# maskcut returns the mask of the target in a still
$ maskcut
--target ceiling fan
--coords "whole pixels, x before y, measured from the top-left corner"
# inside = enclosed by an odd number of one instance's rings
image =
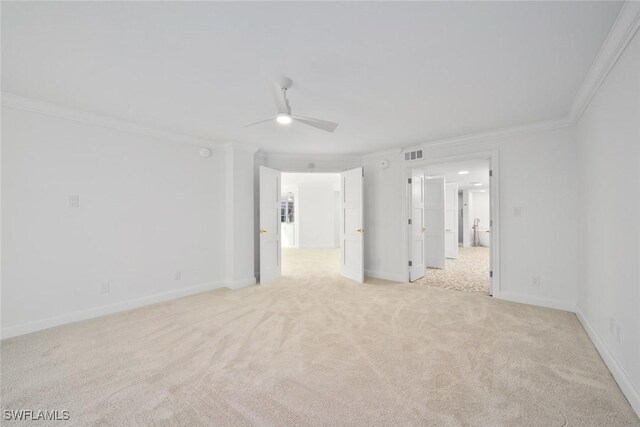
[[[245,126],[246,127],[252,126],[274,120],[281,125],[288,125],[295,121],[328,132],[333,132],[339,124],[333,122],[291,114],[291,108],[287,96],[287,92],[293,83],[291,79],[287,78],[283,78],[278,83],[277,89],[274,93],[274,99],[277,111],[277,113],[274,117],[256,122]]]

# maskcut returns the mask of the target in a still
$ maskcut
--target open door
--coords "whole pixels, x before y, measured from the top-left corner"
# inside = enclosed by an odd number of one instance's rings
[[[260,283],[265,284],[281,276],[281,234],[280,219],[281,175],[280,171],[274,170],[260,165],[260,209],[259,213],[260,219]]]
[[[445,181],[444,177],[425,179],[425,203],[424,207],[425,217],[425,231],[424,236],[425,258],[425,267],[438,268],[444,268],[445,264]]]
[[[458,184],[452,183],[446,183],[445,188],[445,257],[454,259],[458,257]]]
[[[410,175],[410,205],[411,203],[409,228],[410,232],[410,250],[409,273],[409,280],[412,282],[424,276],[425,269],[424,242],[424,234],[426,230],[424,223],[424,196],[425,192],[424,183],[424,172],[417,170],[411,170]]]
[[[365,282],[364,281],[363,210],[363,168],[361,167],[341,173],[340,231],[341,265],[341,275],[361,283]]]

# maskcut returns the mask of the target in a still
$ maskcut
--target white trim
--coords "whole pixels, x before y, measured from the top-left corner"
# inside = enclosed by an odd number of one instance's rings
[[[234,150],[238,150],[248,152],[251,154],[255,154],[259,149],[259,147],[254,145],[244,143],[233,140],[231,141],[227,141],[221,145],[225,151]]]
[[[441,157],[429,157],[427,152],[423,153],[424,159],[420,161],[414,161],[402,164],[406,173],[401,174],[401,188],[406,188],[406,175],[411,168],[421,168],[436,164],[482,159],[490,159],[490,168],[493,172],[490,191],[490,198],[492,207],[491,214],[491,220],[493,221],[491,243],[491,254],[493,277],[491,284],[491,296],[498,297],[501,293],[501,284],[500,249],[501,245],[500,230],[500,173],[499,150],[484,150],[480,151],[472,151],[463,154]],[[408,267],[409,253],[409,239],[407,230],[404,225],[408,216],[408,198],[407,191],[401,191],[401,209],[403,221],[402,236],[402,260],[403,282],[409,282],[409,271]]]
[[[235,290],[250,286],[255,285],[257,284],[256,279],[255,277],[251,277],[243,280],[227,281],[225,282],[225,286],[230,289]]]
[[[598,53],[592,65],[575,98],[570,110],[569,117],[573,125],[578,122],[595,94],[603,83],[633,37],[640,27],[640,2],[634,1],[627,1],[623,5],[616,19]]]
[[[205,292],[224,287],[224,282],[211,282],[203,284],[197,285],[186,288],[164,292],[130,300],[123,301],[68,313],[35,321],[6,327],[2,328],[2,337],[3,339],[26,334],[62,325],[98,317],[154,304],[187,296]]]
[[[396,148],[392,148],[374,152],[368,153],[361,155],[362,159],[365,159],[373,157],[388,155],[392,155],[401,153],[405,148],[403,147],[394,147]]]
[[[575,312],[575,304],[572,302],[538,297],[507,292],[500,292],[499,296],[495,296],[498,299],[506,301],[526,304],[560,310],[571,312]]]
[[[401,275],[378,271],[370,270],[365,270],[364,272],[366,277],[375,278],[386,280],[403,283],[405,282]],[[365,282],[366,284],[366,279]]]
[[[148,126],[146,126],[123,120],[70,108],[65,107],[12,94],[3,92],[1,95],[2,101],[2,105],[11,108],[23,110],[54,117],[62,118],[91,125],[107,128],[173,142],[184,143],[212,148],[221,148],[221,143]]]
[[[438,146],[450,146],[461,145],[473,142],[477,142],[533,133],[539,132],[557,130],[575,125],[572,121],[566,118],[562,119],[536,122],[520,126],[496,129],[492,130],[445,138],[428,141],[422,144],[422,148],[432,148]]]
[[[358,154],[338,154],[316,153],[287,153],[265,152],[267,159],[272,158],[290,159],[297,160],[307,161],[328,160],[342,160],[346,159],[355,160],[360,160],[362,156]]]
[[[626,372],[606,346],[596,331],[589,322],[582,312],[577,306],[575,312],[578,319],[584,328],[618,385],[637,415],[640,417],[640,392],[636,388]]]

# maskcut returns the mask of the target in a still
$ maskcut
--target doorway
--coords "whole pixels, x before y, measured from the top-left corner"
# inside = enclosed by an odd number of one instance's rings
[[[343,276],[361,283],[364,281],[363,171],[361,167],[338,173],[286,173],[260,165],[259,170],[259,209],[258,213],[259,229],[259,248],[257,260],[261,285],[270,282],[285,274],[305,275],[299,271],[306,262],[296,262],[296,258],[301,259],[314,258],[328,260],[327,266]]]
[[[495,296],[498,290],[497,255],[499,250],[497,210],[492,207],[498,206],[496,152],[466,156],[415,163],[407,167],[407,179],[406,206],[408,230],[406,234],[407,250],[408,280],[418,284]]]
[[[297,268],[303,259],[312,258],[317,259],[323,269],[330,273],[339,274],[340,242],[334,237],[340,228],[339,216],[340,190],[340,173],[282,173],[280,214],[282,259],[282,276],[305,274]]]

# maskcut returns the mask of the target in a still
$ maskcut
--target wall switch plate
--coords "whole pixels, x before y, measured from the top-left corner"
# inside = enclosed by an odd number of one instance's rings
[[[108,281],[101,283],[101,294],[106,294],[110,292],[110,282]]]
[[[539,287],[541,286],[541,280],[540,276],[533,276],[531,282],[532,286]]]
[[[68,206],[71,208],[79,207],[79,196],[77,195],[71,195],[69,196],[68,197]]]
[[[515,206],[513,210],[513,215],[516,216],[521,216],[522,214],[522,207],[520,206]]]
[[[176,271],[174,274],[174,280],[181,280],[181,271]]]

